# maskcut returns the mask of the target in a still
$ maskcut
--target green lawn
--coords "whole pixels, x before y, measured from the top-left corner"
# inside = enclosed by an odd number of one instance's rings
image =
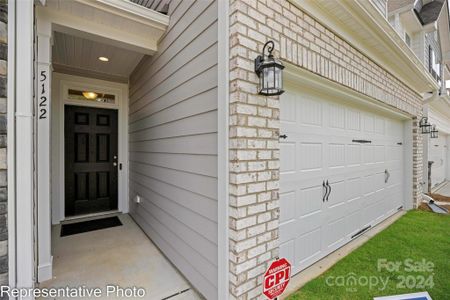
[[[371,299],[375,296],[382,296],[396,294],[428,291],[433,300],[450,299],[450,216],[440,215],[422,211],[410,211],[396,222],[340,261],[326,272],[317,278],[309,282],[294,294],[290,295],[289,300],[300,299]],[[389,262],[389,267],[398,262],[402,264],[388,270],[382,262]]]

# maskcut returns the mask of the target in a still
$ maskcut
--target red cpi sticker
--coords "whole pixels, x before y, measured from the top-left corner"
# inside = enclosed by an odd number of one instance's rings
[[[282,258],[273,262],[267,270],[264,275],[263,290],[263,294],[269,299],[273,299],[277,297],[283,293],[287,286],[290,280],[291,272],[291,264],[284,258]]]

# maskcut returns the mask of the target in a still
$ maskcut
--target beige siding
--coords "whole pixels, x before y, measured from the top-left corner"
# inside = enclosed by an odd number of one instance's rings
[[[217,2],[203,0],[199,1],[171,1],[169,11],[171,18],[168,30],[160,42],[157,55],[144,58],[130,77],[129,136],[130,142],[130,204],[132,216],[171,261],[204,296],[209,299],[217,298],[218,262],[217,235],[217,55]],[[143,197],[142,203],[137,205],[133,200],[137,194]]]

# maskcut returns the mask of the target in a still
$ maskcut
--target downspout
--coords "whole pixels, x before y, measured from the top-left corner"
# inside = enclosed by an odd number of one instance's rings
[[[33,164],[33,93],[34,89],[33,78],[34,64],[33,60],[34,56],[34,1],[15,1],[15,23],[10,25],[15,26],[14,39],[15,39],[14,52],[15,57],[14,74],[14,98],[10,100],[15,102],[14,116],[15,120],[14,131],[21,134],[15,135],[14,145],[16,158],[14,162],[15,166],[15,179],[17,183],[15,187],[15,198],[10,200],[15,202],[16,206],[15,216],[16,220],[15,225],[16,235],[15,247],[16,273],[16,288],[33,288],[35,283],[34,264],[34,223]],[[27,298],[21,299],[33,299],[34,297]]]
[[[438,90],[434,90],[431,94],[432,95],[427,95],[427,97],[424,96],[423,99],[423,105],[425,105],[436,100],[441,96],[441,92]],[[427,93],[429,94],[431,93]]]

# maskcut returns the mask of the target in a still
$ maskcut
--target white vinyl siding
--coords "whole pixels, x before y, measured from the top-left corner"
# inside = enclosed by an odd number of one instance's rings
[[[130,210],[133,217],[153,241],[199,292],[208,299],[217,299],[218,282],[217,209],[217,69],[218,52],[217,2],[203,0],[199,1],[171,1],[169,9],[170,26],[158,45],[158,52],[152,57],[144,57],[130,77],[130,105],[129,110]],[[142,203],[137,204],[133,201],[136,194],[142,197]]]

